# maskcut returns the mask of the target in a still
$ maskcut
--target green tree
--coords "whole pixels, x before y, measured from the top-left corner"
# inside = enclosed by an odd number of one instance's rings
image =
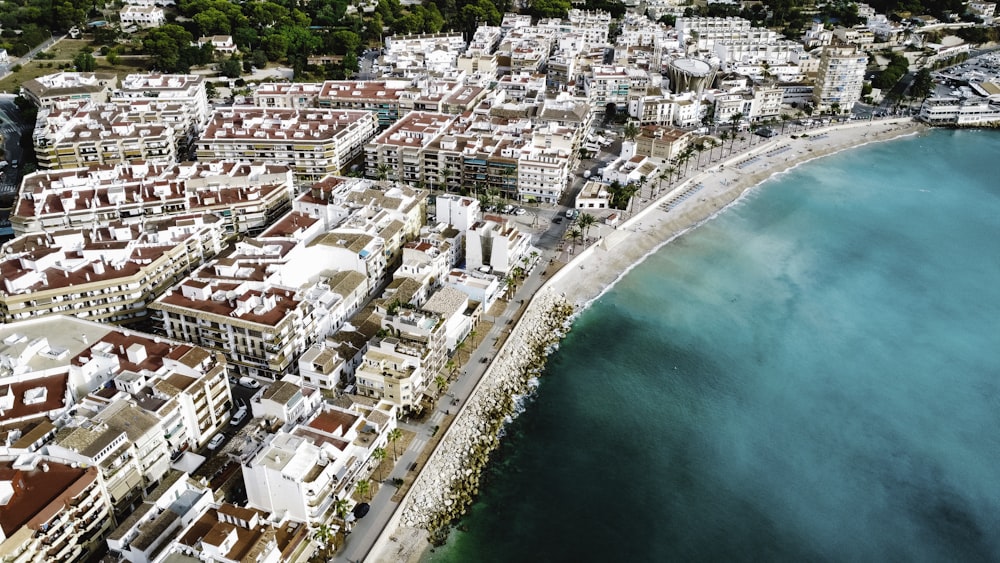
[[[370,480],[366,479],[359,479],[355,485],[355,490],[358,495],[363,499],[369,499],[368,495],[369,495],[371,488],[371,484]]]
[[[379,480],[380,481],[382,480],[381,473],[381,462],[385,459],[386,455],[386,451],[380,447],[376,447],[372,453],[372,457],[376,462],[378,470]]]
[[[213,7],[196,14],[192,18],[197,25],[202,36],[207,36],[219,34],[229,35],[232,29],[230,19],[228,15],[218,9]]]
[[[75,68],[77,72],[93,72],[95,68],[96,62],[94,56],[89,52],[84,51],[79,53],[74,57],[73,62]]]
[[[347,526],[346,516],[350,508],[350,504],[348,500],[343,498],[337,497],[332,507],[335,515],[343,522],[345,530]]]
[[[349,52],[356,52],[359,48],[361,44],[361,37],[355,32],[348,30],[339,30],[329,34],[331,48],[333,49],[333,53],[343,55]]]
[[[639,134],[639,130],[633,121],[629,120],[631,121],[627,122],[623,130],[623,134],[624,138],[630,141],[634,141]]]
[[[313,537],[322,547],[322,551],[324,555],[324,560],[328,560],[332,552],[334,534],[329,525],[322,523],[313,532]],[[347,503],[343,499],[338,499],[338,503],[341,501]]]
[[[571,8],[570,0],[534,0],[531,4],[531,9],[532,15],[541,18],[565,18]]]
[[[930,71],[929,69],[925,68],[919,71],[915,76],[911,88],[911,93],[914,98],[918,98],[922,100],[928,97],[933,90],[934,86]]]
[[[183,47],[190,46],[193,40],[193,35],[179,25],[173,24],[167,24],[149,30],[143,42],[143,53],[148,55],[154,68],[169,72],[181,71],[182,65],[181,55]]]
[[[265,36],[262,41],[262,47],[269,61],[278,61],[285,57],[288,52],[289,46],[289,40],[285,35],[275,32]]]
[[[586,238],[588,234],[590,228],[597,223],[596,217],[588,213],[582,213],[578,220],[578,226],[582,229],[584,238]]]
[[[238,78],[242,73],[242,65],[240,60],[235,58],[229,58],[219,63],[218,70],[222,75],[228,78]]]
[[[438,391],[438,395],[442,394],[441,393],[447,385],[447,381],[445,377],[440,374],[435,377],[434,382],[437,387]],[[454,362],[451,363],[454,365]]]
[[[394,428],[387,433],[387,438],[389,442],[393,445],[393,460],[396,461],[398,455],[397,448],[397,443],[402,437],[402,431],[398,428]]]

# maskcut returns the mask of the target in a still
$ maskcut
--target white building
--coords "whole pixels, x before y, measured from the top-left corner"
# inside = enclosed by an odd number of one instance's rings
[[[499,216],[487,215],[484,220],[477,223],[466,233],[466,267],[473,271],[487,266],[490,271],[508,275],[512,269],[520,265],[520,260],[530,252],[530,237],[523,233]]]
[[[452,195],[443,195],[436,198],[436,221],[450,225],[462,232],[466,231],[481,219],[480,202],[475,198]]]
[[[345,173],[352,162],[363,154],[365,145],[377,132],[378,120],[375,114],[368,111],[315,109],[268,109],[244,106],[216,110],[197,145],[198,160],[232,159],[286,164],[291,167],[296,178],[305,182],[315,182],[328,175]]]
[[[311,524],[325,521],[331,515],[331,510],[338,499],[350,499],[354,483],[373,469],[371,456],[376,448],[387,448],[387,433],[396,427],[396,406],[381,400],[373,406],[355,404],[348,409],[326,404],[306,422],[271,436],[262,448],[242,467],[249,507],[282,514],[287,520]]]
[[[212,489],[184,473],[176,471],[170,473],[164,481],[107,539],[108,548],[113,556],[131,563],[151,563],[160,549],[170,542],[179,531],[189,525],[213,503],[214,495]]]
[[[834,109],[835,104],[840,112],[849,112],[855,103],[860,100],[864,81],[864,75],[869,57],[856,46],[840,46],[823,48],[813,96],[813,102],[816,108],[822,111]]]
[[[143,6],[127,5],[120,10],[119,14],[120,22],[123,27],[134,25],[143,28],[152,28],[162,26],[165,22],[165,14],[162,8],[155,6]]]

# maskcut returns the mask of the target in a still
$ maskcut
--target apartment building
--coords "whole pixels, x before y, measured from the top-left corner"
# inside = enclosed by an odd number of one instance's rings
[[[385,400],[407,411],[419,410],[424,395],[444,364],[446,344],[445,330],[438,316],[409,309],[401,315],[395,311],[382,324],[406,328],[406,332],[398,336],[386,336],[372,341],[355,373],[358,394],[380,400]],[[411,340],[409,335],[416,335],[419,339]]]
[[[300,422],[309,414],[315,412],[324,398],[316,387],[304,386],[285,380],[272,383],[251,398],[250,405],[252,417],[287,424],[292,424]]]
[[[424,112],[410,112],[372,140],[365,147],[365,170],[367,176],[381,180],[388,179],[409,183],[428,182],[424,178],[423,156],[431,142],[440,136],[458,117],[452,115]]]
[[[125,5],[119,12],[119,20],[123,28],[126,28],[133,25],[140,28],[152,28],[161,26],[166,22],[166,18],[164,10],[157,6],[147,6]]]
[[[283,518],[278,524],[264,512],[227,503],[209,505],[198,517],[185,522],[176,539],[170,542],[153,560],[160,563],[171,563],[179,561],[193,561],[234,562],[253,561],[257,563],[275,563],[298,560],[304,556],[311,534],[308,528],[295,521]]]
[[[509,274],[512,269],[521,265],[520,259],[530,253],[530,236],[522,233],[502,217],[488,214],[483,220],[475,224],[466,234],[466,268],[473,271],[487,266],[494,273]]]
[[[38,172],[24,176],[10,219],[15,235],[52,230],[91,228],[95,225],[122,221],[128,224],[142,224],[150,217],[215,213],[223,218],[230,232],[257,233],[288,210],[293,192],[292,175],[289,167],[268,163],[240,163],[229,161],[214,161],[177,164],[138,162]]]
[[[281,514],[290,521],[312,524],[324,521],[332,515],[332,510],[338,499],[350,500],[355,482],[369,473],[377,462],[370,457],[376,448],[387,448],[387,433],[396,427],[397,407],[387,401],[379,401],[374,404],[356,403],[347,408],[325,403],[304,422],[270,436],[264,445],[242,468],[248,501],[248,507]]]
[[[581,119],[577,104],[568,109],[546,104],[535,128],[528,118],[491,117],[490,106],[500,114],[505,110],[485,101],[472,114],[458,117],[434,113],[412,112],[374,139],[366,148],[366,169],[368,176],[385,175],[391,179],[411,183],[418,183],[451,191],[497,189],[503,197],[516,200],[555,202],[567,184],[570,169],[575,161],[574,147],[578,147],[582,133],[577,127],[589,122],[589,115],[585,110]]]
[[[452,195],[445,195],[436,197],[436,221],[450,225],[460,231],[464,232],[481,219],[482,214],[479,201],[475,198]]]
[[[94,375],[81,369],[70,361],[88,350],[91,344],[113,331],[112,327],[69,317],[54,316],[8,324],[0,324],[0,425],[6,435],[1,447],[23,452],[37,451],[41,446],[40,441],[56,428],[49,422],[58,418],[80,399],[103,382]],[[38,427],[39,420],[45,423]]]
[[[551,27],[521,26],[507,32],[497,49],[498,61],[498,67],[501,73],[509,72],[514,73],[525,72],[534,73],[541,72],[548,58],[552,53],[557,35],[556,29]]]
[[[166,546],[180,529],[203,513],[214,502],[214,493],[210,487],[180,471],[171,471],[164,480],[129,517],[108,535],[107,544],[112,556],[131,563],[151,563],[162,548]]]
[[[167,356],[165,367],[158,372],[136,372],[124,370],[113,375],[110,383],[91,393],[80,402],[83,406],[103,409],[120,402],[130,402],[158,418],[172,459],[189,450],[195,450],[204,446],[214,434],[223,429],[230,418],[233,401],[227,378],[227,365],[223,356],[200,349],[191,348]],[[124,352],[133,354],[131,360],[140,356],[148,347],[141,343],[133,343]],[[104,345],[98,353],[107,353],[111,347]]]
[[[594,110],[604,111],[609,104],[615,104],[618,111],[627,110],[631,96],[636,95],[636,90],[640,94],[646,91],[650,80],[648,72],[640,69],[601,65],[595,65],[592,69],[590,74],[585,77],[584,90]]]
[[[89,560],[101,551],[104,539],[113,527],[113,517],[109,500],[96,467],[63,462],[44,456],[34,454],[0,462],[0,561],[43,562],[47,561],[82,562]]]
[[[410,107],[401,101],[404,94],[411,85],[410,80],[381,80],[377,81],[325,81],[317,97],[317,103],[320,108],[360,110],[372,111],[376,114],[379,127],[383,129],[391,125],[408,112]]]
[[[314,182],[330,174],[340,174],[347,171],[351,164],[363,154],[365,143],[375,135],[378,124],[375,115],[369,111],[317,109],[270,109],[247,106],[241,106],[215,111],[201,139],[196,143],[198,160],[230,159],[254,162],[259,161],[289,165],[297,181]]]
[[[660,159],[668,162],[678,157],[693,140],[695,136],[693,132],[667,126],[648,125],[639,127],[639,134],[635,140],[635,153],[639,155]]]
[[[355,379],[356,368],[362,363],[363,357],[369,348],[369,344],[381,330],[381,316],[371,307],[366,307],[353,315],[341,330],[329,335],[323,340],[312,346],[300,356],[299,369],[302,385],[315,388],[330,389],[346,386]]]
[[[482,303],[471,301],[467,293],[451,287],[445,286],[436,290],[422,306],[423,310],[436,315],[442,319],[445,335],[445,352],[450,355],[454,353],[460,343],[466,339],[478,321],[483,311]]]
[[[428,73],[439,75],[446,74],[455,68],[458,56],[467,49],[462,33],[436,33],[432,34],[396,35],[386,37],[384,53],[374,64],[382,75],[417,75]]]
[[[480,304],[479,311],[487,311],[499,297],[504,286],[501,279],[498,275],[488,273],[477,270],[469,270],[453,269],[443,281],[445,286],[462,292],[472,301]]]
[[[4,280],[0,292],[0,324],[55,314],[68,314],[97,321],[114,323],[135,321],[146,317],[146,305],[169,288],[175,281],[221,250],[226,232],[222,219],[213,215],[199,216],[177,216],[149,222],[144,227],[117,222],[97,227],[24,235],[5,244],[0,252],[0,276]]]
[[[274,244],[251,254],[245,245],[223,261],[209,263],[170,292],[158,298],[149,308],[160,312],[155,317],[168,336],[199,344],[226,354],[233,368],[238,374],[279,379],[286,371],[313,336],[315,317],[309,313],[303,295],[294,290],[270,283],[249,283],[245,280],[264,275],[268,265],[263,261],[280,259],[288,250]],[[226,276],[220,279],[211,279],[220,273]]]
[[[170,455],[160,422],[156,416],[129,402],[119,401],[88,417],[83,410],[72,417],[69,424],[59,429],[52,441],[45,448],[52,457],[98,468],[117,517],[123,517],[132,511],[145,495],[145,490],[154,487],[169,469]]]
[[[709,102],[700,100],[698,95],[692,92],[678,94],[664,93],[665,94],[643,96],[637,100],[635,116],[641,125],[671,125],[681,127],[690,127],[698,124],[708,106]]]
[[[116,164],[134,160],[169,163],[176,160],[176,147],[175,130],[159,114],[178,111],[164,104],[155,104],[151,106],[160,111],[133,115],[127,105],[83,103],[69,106],[40,109],[32,136],[39,168],[44,169],[58,169],[94,165]]]
[[[179,143],[179,149],[186,149],[203,130],[209,119],[211,111],[208,102],[204,77],[191,74],[166,74],[150,73],[148,74],[130,74],[123,79],[120,87],[112,92],[111,101],[131,104],[159,102],[167,102],[179,105],[184,116],[183,122],[187,127],[181,131],[183,143]],[[186,154],[181,151],[179,155]]]
[[[844,112],[849,112],[855,103],[860,99],[864,81],[864,75],[868,62],[868,56],[856,46],[829,46],[824,48],[820,60],[818,73],[813,94],[813,102],[816,109],[822,111],[835,109]]]
[[[22,95],[40,109],[54,108],[67,102],[75,105],[80,102],[91,101],[98,104],[106,103],[110,98],[112,92],[117,86],[119,81],[117,75],[109,73],[58,72],[25,81],[21,86]]]
[[[339,327],[361,304],[378,278],[368,278],[369,274],[384,275],[385,258],[376,237],[354,233],[326,233],[327,239],[313,244],[301,244],[295,240],[275,238],[241,241],[230,251],[199,269],[172,291],[158,298],[150,307],[168,335],[199,344],[226,354],[233,368],[241,374],[277,379],[295,367],[298,355],[310,345]]]
[[[283,108],[302,109],[318,107],[319,96],[326,83],[260,83],[252,92],[254,106],[268,108]],[[334,109],[368,109],[366,108],[344,108],[338,107]]]

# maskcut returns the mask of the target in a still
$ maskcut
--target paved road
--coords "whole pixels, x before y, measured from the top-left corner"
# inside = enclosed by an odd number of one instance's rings
[[[63,35],[61,36],[54,36],[30,50],[27,54],[22,57],[4,65],[0,65],[0,80],[11,74],[10,69],[15,65],[23,65],[31,61],[38,53],[46,50],[54,45],[67,36]]]
[[[371,501],[371,510],[367,516],[355,524],[345,543],[333,560],[338,563],[352,563],[365,560],[369,555],[372,547],[399,505],[390,498],[397,492],[390,480],[404,477],[410,464],[416,461],[428,443],[436,426],[440,426],[436,432],[444,432],[443,422],[447,413],[455,413],[464,404],[496,353],[501,336],[510,330],[519,310],[544,283],[551,272],[550,260],[566,257],[559,249],[558,242],[571,222],[553,223],[551,218],[566,211],[566,206],[527,207],[529,214],[514,217],[516,221],[524,225],[535,223],[532,214],[537,214],[538,220],[533,237],[540,252],[538,260],[513,297],[505,305],[503,312],[495,318],[489,317],[494,323],[487,334],[476,334],[476,346],[458,378],[437,401],[433,412],[426,420],[418,422],[400,422],[399,427],[415,435],[389,474],[382,476],[384,483]],[[686,177],[693,176],[723,160],[751,149],[764,140],[753,138],[750,133],[743,133],[743,139],[701,156],[699,163],[694,160],[688,165]],[[651,179],[644,191],[645,197],[637,197],[637,205],[648,205],[654,193],[654,183]],[[784,135],[789,135],[817,127],[822,125],[804,126],[785,123]],[[578,189],[583,182],[582,178],[576,178],[572,189]],[[683,181],[683,177],[670,185],[676,185]],[[373,474],[372,479],[377,480],[379,476]]]

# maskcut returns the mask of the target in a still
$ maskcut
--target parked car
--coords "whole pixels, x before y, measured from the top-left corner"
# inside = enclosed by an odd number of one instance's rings
[[[526,211],[523,207],[519,207],[515,209],[513,213],[518,216],[525,215]]]
[[[216,450],[225,440],[226,436],[222,433],[218,433],[208,442],[207,446],[209,450]]]
[[[553,222],[557,224],[561,224],[563,221],[563,217],[559,216],[557,216],[553,218]]]
[[[252,378],[247,376],[239,377],[239,384],[245,387],[252,389],[257,389],[261,387],[260,383],[256,380]]]
[[[247,409],[245,405],[241,405],[233,415],[230,421],[230,425],[238,425],[243,422],[247,415]]]

